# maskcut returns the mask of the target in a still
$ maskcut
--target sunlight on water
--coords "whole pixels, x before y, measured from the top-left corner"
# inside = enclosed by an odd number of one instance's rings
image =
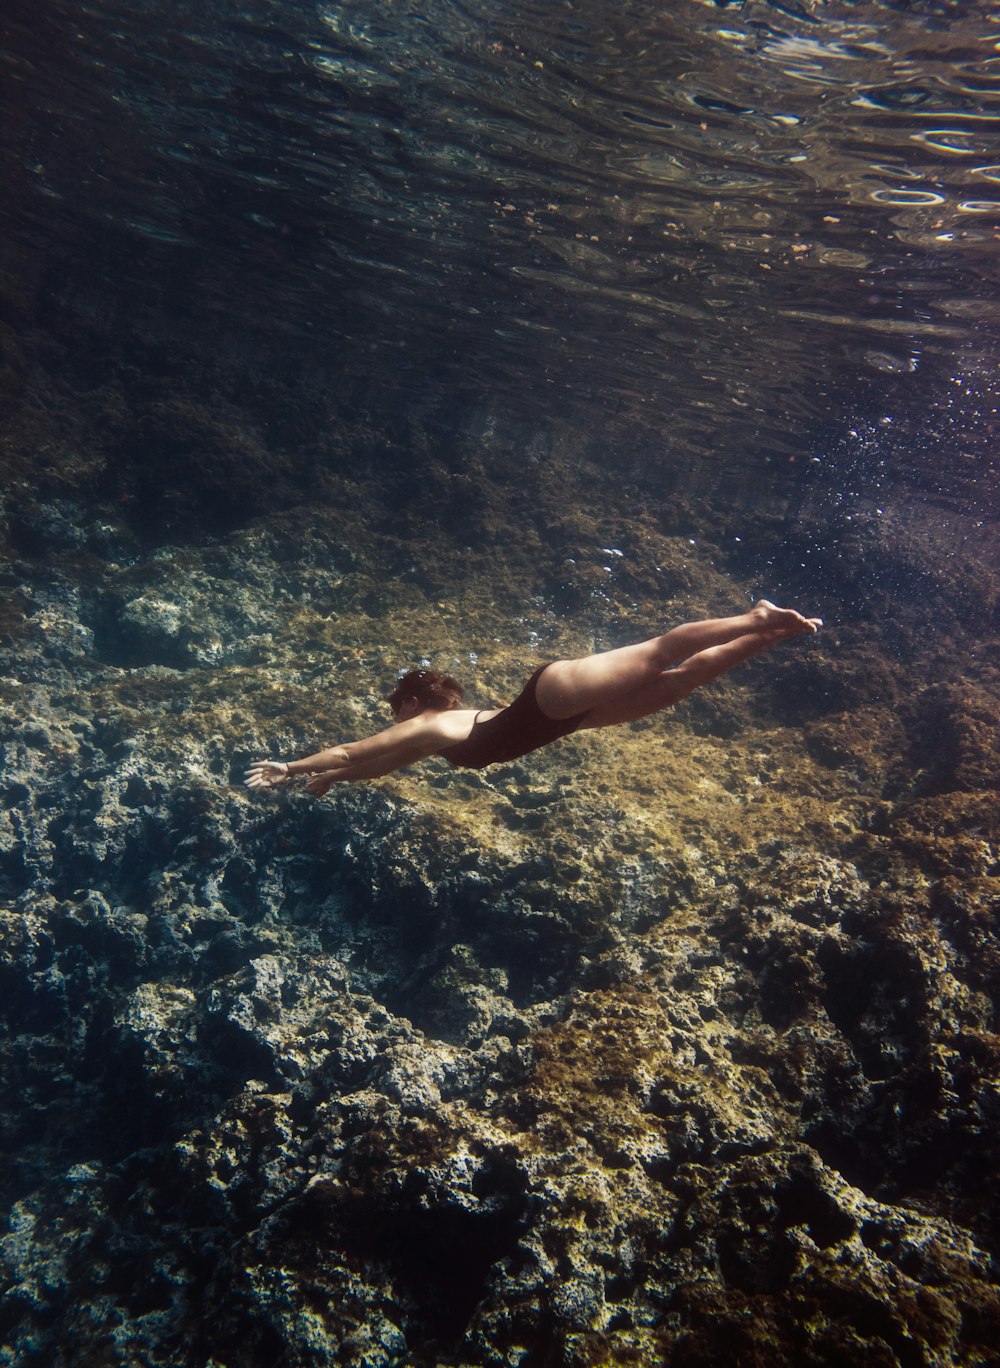
[[[969,309],[992,265],[998,171],[990,157],[1000,119],[996,29],[987,6],[893,8],[828,5],[795,13],[779,6],[631,5],[624,12],[582,0],[564,11],[527,3],[504,7],[299,4],[247,7],[239,25],[221,26],[214,7],[190,8],[176,30],[149,24],[146,7],[101,1],[74,23],[75,6],[54,5],[47,30],[60,75],[51,79],[22,27],[7,69],[54,117],[32,133],[23,218],[54,234],[48,197],[81,232],[110,220],[123,232],[122,275],[133,273],[128,237],[204,258],[212,292],[234,314],[251,302],[235,283],[248,268],[256,277],[248,326],[269,325],[382,359],[395,353],[398,381],[418,388],[431,374],[470,393],[506,389],[519,409],[542,411],[561,393],[656,429],[666,411],[688,414],[681,441],[693,452],[796,450],[805,435],[804,393],[813,416],[835,410],[859,372],[905,374],[913,359],[883,346],[886,334],[920,340],[922,367],[936,370],[967,336]],[[60,117],[72,115],[66,136],[52,137]]]

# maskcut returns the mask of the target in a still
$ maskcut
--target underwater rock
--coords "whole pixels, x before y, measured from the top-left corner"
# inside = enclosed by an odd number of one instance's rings
[[[0,867],[4,1095],[17,1101],[0,1117],[8,1223],[1,1242],[10,1361],[59,1357],[70,1324],[77,1360],[260,1363],[476,1364],[634,1362],[982,1362],[1000,1331],[994,1236],[1000,1222],[995,1078],[997,819],[990,676],[928,684],[906,701],[889,656],[877,667],[881,700],[857,693],[870,639],[837,668],[827,692],[785,709],[822,671],[816,663],[757,669],[663,720],[575,738],[503,769],[468,775],[434,764],[315,802],[299,791],[251,795],[238,782],[246,761],[385,724],[376,692],[407,657],[418,661],[427,641],[486,698],[514,688],[537,653],[581,649],[527,579],[503,581],[525,620],[504,619],[475,568],[444,608],[431,597],[440,547],[401,561],[392,538],[345,541],[341,523],[303,512],[213,543],[118,556],[127,539],[105,509],[70,536],[61,513],[37,517],[51,551],[16,557],[19,599],[9,625],[11,673],[0,688],[4,727]],[[400,576],[374,619],[370,599],[387,564]],[[628,618],[627,599],[609,586],[606,623]],[[653,586],[633,564],[626,592]],[[579,519],[563,535],[580,553]]]

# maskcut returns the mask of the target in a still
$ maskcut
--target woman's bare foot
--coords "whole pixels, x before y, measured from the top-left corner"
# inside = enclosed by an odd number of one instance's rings
[[[769,601],[761,599],[754,607],[748,616],[759,624],[755,629],[764,632],[779,632],[784,636],[793,636],[808,633],[815,633],[823,626],[822,619],[816,618],[806,618],[795,610],[779,608]]]

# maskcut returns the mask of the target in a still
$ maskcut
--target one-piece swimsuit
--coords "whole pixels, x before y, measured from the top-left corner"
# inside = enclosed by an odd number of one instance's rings
[[[542,712],[536,700],[537,682],[547,665],[542,665],[533,673],[520,694],[512,703],[491,718],[475,722],[468,738],[440,752],[455,767],[479,769],[491,764],[509,762],[577,730],[587,716],[587,711],[562,719],[551,719]]]

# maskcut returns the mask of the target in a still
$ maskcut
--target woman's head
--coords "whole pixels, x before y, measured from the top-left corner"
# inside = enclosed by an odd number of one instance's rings
[[[398,714],[408,699],[415,699],[421,710],[428,708],[442,711],[458,707],[464,692],[462,686],[453,678],[434,670],[415,670],[407,673],[400,679],[394,691],[389,697],[389,702],[394,714]]]

